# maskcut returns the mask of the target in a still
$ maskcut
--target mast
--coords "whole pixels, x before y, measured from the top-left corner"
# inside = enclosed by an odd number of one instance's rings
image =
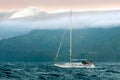
[[[72,62],[72,11],[70,11],[70,62]]]

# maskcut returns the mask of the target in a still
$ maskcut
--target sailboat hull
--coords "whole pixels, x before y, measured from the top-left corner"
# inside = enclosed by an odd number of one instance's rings
[[[95,65],[93,64],[82,64],[81,62],[77,63],[79,62],[75,63],[76,62],[72,63],[74,62],[70,63],[71,62],[67,63],[56,63],[53,65],[58,67],[65,68],[95,68]]]

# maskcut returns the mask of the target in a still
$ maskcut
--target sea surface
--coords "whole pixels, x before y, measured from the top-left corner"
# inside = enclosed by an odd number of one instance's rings
[[[56,67],[52,64],[54,63],[25,63],[19,62],[15,62],[13,63],[0,63],[0,80],[120,80],[120,63],[103,62],[95,63],[96,67],[96,68],[91,69],[85,68],[79,69],[81,68],[62,68]]]

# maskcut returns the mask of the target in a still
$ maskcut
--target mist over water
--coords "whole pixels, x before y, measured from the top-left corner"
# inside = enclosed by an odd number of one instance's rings
[[[38,29],[69,29],[70,16],[70,12],[69,11],[67,12],[53,13],[49,13],[39,10],[41,9],[35,8],[29,8],[29,7],[22,10],[17,9],[15,10],[3,12],[0,12],[0,39],[4,39],[13,37],[25,34],[31,31],[31,30]],[[78,29],[95,28],[108,28],[115,27],[120,25],[120,10],[107,10],[105,11],[83,11],[79,12],[73,11],[72,14],[72,25],[73,29]],[[21,13],[21,15],[26,15],[26,11],[25,13],[24,10],[29,10],[27,11],[32,12],[35,14],[33,15],[21,17],[18,13]],[[13,16],[20,16],[16,18],[10,18]],[[35,12],[36,11],[38,12]]]

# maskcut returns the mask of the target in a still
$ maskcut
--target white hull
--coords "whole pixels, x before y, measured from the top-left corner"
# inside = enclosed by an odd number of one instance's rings
[[[58,67],[65,68],[95,68],[95,65],[93,64],[82,64],[81,62],[77,63],[79,62],[71,62],[73,63],[67,62],[69,63],[56,63],[53,65]]]

